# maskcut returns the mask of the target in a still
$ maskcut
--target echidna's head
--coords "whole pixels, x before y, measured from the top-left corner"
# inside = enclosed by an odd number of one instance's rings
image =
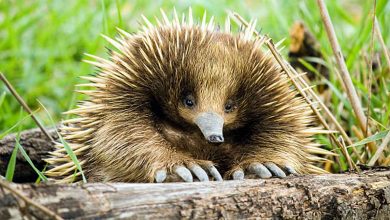
[[[165,71],[160,73],[162,82],[154,85],[151,89],[154,114],[160,115],[160,119],[168,120],[179,126],[186,128],[191,127],[198,127],[200,131],[209,142],[216,143],[224,142],[223,130],[231,125],[236,123],[238,114],[240,110],[239,90],[242,79],[243,64],[238,52],[234,49],[232,44],[234,39],[227,35],[219,33],[213,33],[202,43],[198,42],[194,39],[191,46],[184,42],[180,42],[180,48],[183,52],[180,57],[170,56],[170,62],[174,63],[171,70],[168,63],[161,64],[169,66],[162,67]],[[168,44],[175,44],[175,41],[167,43]]]
[[[221,32],[211,32],[194,27],[188,29],[184,27],[179,34],[179,48],[177,53],[162,55],[170,59],[160,64],[162,70],[155,68],[159,76],[150,83],[153,103],[155,107],[153,111],[163,119],[168,120],[184,128],[198,128],[208,142],[215,143],[224,142],[224,131],[230,131],[246,125],[259,113],[257,110],[262,99],[258,93],[263,85],[259,81],[259,76],[273,66],[266,61],[256,44],[251,41],[247,41],[238,36]],[[173,45],[177,45],[175,38],[170,38],[169,32],[159,31],[165,41],[167,48],[163,48],[162,51],[175,51],[175,49],[168,49]],[[192,39],[185,41],[185,33],[193,31]],[[159,60],[154,60],[157,68]],[[268,67],[261,66],[261,62]],[[255,79],[258,85],[253,84]],[[270,78],[271,84],[274,79]],[[254,109],[258,113],[253,113]]]
[[[129,97],[121,107],[128,106],[133,109],[145,104],[155,120],[165,122],[182,129],[197,129],[205,138],[208,142],[217,143],[224,142],[224,132],[245,127],[249,124],[259,121],[266,125],[272,107],[265,107],[273,102],[278,93],[278,87],[280,83],[280,72],[260,50],[261,39],[252,40],[249,33],[233,34],[228,31],[215,30],[212,26],[187,24],[180,24],[176,21],[156,26],[150,25],[145,32],[135,35],[127,35],[116,45],[120,50],[122,54],[114,54],[113,59],[117,66],[114,70],[117,74],[113,79],[117,85],[117,89],[123,89],[120,95]],[[122,80],[117,80],[122,76],[127,76]]]
[[[226,38],[224,39],[216,39],[204,46],[192,51],[183,66],[178,73],[181,77],[185,76],[181,83],[181,85],[177,87],[179,96],[175,98],[177,103],[176,106],[178,114],[185,122],[196,125],[200,130],[206,139],[210,142],[216,143],[224,141],[223,130],[238,122],[238,115],[241,105],[239,93],[239,85],[242,80],[240,77],[242,70],[240,58],[235,58],[238,54],[223,40],[230,40]]]

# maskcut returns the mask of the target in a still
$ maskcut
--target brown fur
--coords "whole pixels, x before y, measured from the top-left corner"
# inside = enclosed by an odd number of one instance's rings
[[[312,165],[317,158],[310,154],[310,150],[315,148],[310,137],[309,126],[312,122],[311,111],[308,106],[291,87],[284,73],[271,59],[262,52],[260,40],[245,39],[244,33],[234,35],[228,32],[216,31],[203,25],[180,24],[176,21],[167,21],[155,27],[150,25],[144,32],[133,35],[122,32],[120,38],[111,42],[119,50],[111,52],[109,60],[97,58],[97,62],[91,62],[100,69],[96,76],[87,78],[94,90],[80,91],[89,95],[90,99],[82,103],[78,109],[69,112],[80,117],[64,123],[62,134],[77,155],[89,180],[96,181],[153,182],[156,170],[163,168],[172,169],[173,165],[206,164],[215,164],[219,171],[229,179],[231,172],[252,162],[272,162],[281,166],[290,164],[300,173],[321,172]],[[194,123],[194,117],[199,113],[211,110],[223,116],[225,142],[220,144],[209,144]],[[56,166],[46,174],[68,182],[76,167],[67,156],[62,145],[58,144],[59,148],[48,161]],[[196,101],[195,107],[191,109],[184,107],[182,100],[186,95],[192,95]],[[224,104],[229,101],[236,107],[229,113],[224,113]]]

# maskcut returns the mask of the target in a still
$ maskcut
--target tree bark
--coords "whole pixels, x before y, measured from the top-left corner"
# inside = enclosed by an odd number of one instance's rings
[[[47,153],[54,150],[54,146],[46,136],[38,129],[32,129],[22,132],[21,133],[19,142],[23,147],[36,167],[40,170],[42,170],[46,163],[42,160],[47,157]],[[38,176],[28,163],[23,156],[19,151],[17,155],[17,160],[14,175],[13,182],[34,182]],[[16,134],[12,134],[7,136],[0,140],[0,175],[5,175],[6,169],[13,150],[15,146],[15,142]],[[50,135],[56,140],[58,138],[54,128],[46,129]]]
[[[367,171],[362,174],[348,174],[310,175],[280,179],[254,180],[195,183],[134,184],[116,183],[100,183],[63,185],[47,184],[34,185],[30,184],[13,184],[14,187],[22,191],[26,196],[50,209],[66,219],[93,219],[102,218],[125,219],[208,219],[244,219],[249,218],[272,219],[388,219],[390,215],[390,171],[388,169],[379,171]],[[45,217],[36,208],[22,206],[19,198],[4,189],[0,189],[0,219],[6,219],[11,218],[20,219],[27,216],[40,219]]]
[[[233,181],[198,183],[135,184],[113,183],[102,183],[59,185],[49,183],[37,185],[31,184],[11,184],[15,188],[22,191],[25,196],[57,213],[61,216],[68,219],[122,218],[127,219],[176,219],[180,218],[235,219],[257,218],[268,219],[389,219],[390,213],[390,169],[377,171],[367,171],[361,174],[334,174],[313,176],[311,175],[281,179]],[[28,218],[37,219],[48,218],[45,214],[24,202],[14,194],[0,187],[0,219],[6,219],[13,218],[17,219]],[[42,159],[47,157],[47,152],[53,150],[53,144],[37,129],[21,132],[20,142],[38,169],[43,169],[44,165]],[[0,174],[4,175],[10,156],[15,145],[15,135],[10,135],[0,140]],[[32,182],[37,178],[35,173],[19,152],[14,181],[23,182]],[[49,129],[50,134],[57,139],[54,129]]]

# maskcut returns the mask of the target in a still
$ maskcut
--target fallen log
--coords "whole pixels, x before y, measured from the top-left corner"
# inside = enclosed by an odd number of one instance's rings
[[[48,157],[48,152],[54,150],[54,146],[48,138],[38,128],[21,132],[19,142],[23,147],[36,167],[40,170],[42,170],[46,163],[42,160]],[[34,182],[38,176],[28,163],[24,158],[20,152],[18,152],[16,165],[14,175],[13,182]],[[4,176],[7,168],[8,163],[15,145],[16,134],[11,134],[0,140],[0,175]],[[58,138],[54,128],[48,128],[47,130],[50,135],[56,140]]]
[[[388,219],[390,215],[390,169],[378,171],[367,171],[361,174],[346,174],[310,175],[280,179],[254,180],[195,183],[136,184],[114,183],[97,183],[64,185],[48,184],[12,184],[12,186],[34,201],[50,209],[65,219],[93,219],[102,218],[125,219],[218,219],[222,218],[231,219],[262,218],[282,219]],[[45,218],[44,214],[33,207],[22,206],[19,198],[5,189],[0,189],[0,219],[7,219],[12,218],[19,219],[31,216],[39,219]]]

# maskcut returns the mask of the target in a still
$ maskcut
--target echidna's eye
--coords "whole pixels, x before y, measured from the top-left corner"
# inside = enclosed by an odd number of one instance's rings
[[[189,95],[185,97],[183,101],[184,105],[189,108],[191,108],[195,106],[195,101],[193,96]]]
[[[229,99],[225,105],[224,109],[226,113],[232,112],[235,108],[235,107],[234,103],[230,100]]]

